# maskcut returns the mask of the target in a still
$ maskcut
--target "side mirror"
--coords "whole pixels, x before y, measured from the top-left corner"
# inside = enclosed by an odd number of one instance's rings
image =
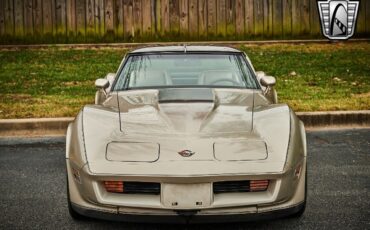
[[[256,75],[259,82],[261,78],[265,76],[266,76],[265,72],[261,71],[256,71]]]
[[[108,73],[105,78],[109,81],[110,85],[109,85],[110,87],[113,83],[115,79],[116,75],[115,73]]]
[[[103,89],[105,92],[105,89],[109,87],[110,84],[108,80],[103,78],[100,78],[96,80],[95,83],[96,88],[101,89]]]
[[[263,76],[260,78],[260,82],[262,86],[268,87],[272,87],[276,84],[276,80],[275,77],[269,76]]]

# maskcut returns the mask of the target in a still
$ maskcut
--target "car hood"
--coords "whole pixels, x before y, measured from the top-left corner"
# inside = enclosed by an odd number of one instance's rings
[[[166,89],[162,90],[130,91],[117,94],[120,114],[120,123],[121,131],[127,133],[141,133],[142,135],[165,134],[188,136],[206,134],[250,132],[252,127],[253,91],[213,89]]]
[[[270,105],[259,91],[234,89],[190,90],[186,88],[172,93],[166,90],[138,90],[119,92],[113,95],[102,106],[87,106],[84,110],[84,126],[86,154],[90,170],[95,173],[109,173],[130,174],[134,173],[167,174],[173,175],[185,173],[180,168],[189,167],[186,173],[192,172],[196,174],[240,173],[247,171],[245,165],[248,165],[248,173],[255,173],[261,172],[260,162],[270,163],[268,172],[282,171],[285,161],[289,135],[289,108],[284,105]],[[189,151],[191,156],[183,156],[184,151]],[[197,164],[206,164],[190,170]],[[226,165],[230,165],[226,171],[221,169]],[[246,164],[241,167],[240,163]]]

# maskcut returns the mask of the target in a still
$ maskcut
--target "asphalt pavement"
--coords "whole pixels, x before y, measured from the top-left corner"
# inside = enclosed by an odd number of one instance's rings
[[[67,210],[66,193],[65,164],[64,157],[65,143],[63,138],[30,138],[24,139],[0,138],[0,229],[114,229],[118,228],[129,229],[229,229],[366,229],[370,229],[370,129],[350,130],[314,131],[308,132],[308,202],[306,211],[302,217],[297,219],[289,218],[259,222],[225,224],[183,225],[167,225],[132,223],[112,222],[95,220],[75,221],[69,215]]]

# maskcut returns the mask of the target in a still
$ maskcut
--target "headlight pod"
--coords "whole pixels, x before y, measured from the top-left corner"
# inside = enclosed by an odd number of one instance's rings
[[[224,161],[236,161],[257,160],[262,160],[267,159],[268,155],[267,150],[267,146],[265,142],[261,140],[242,140],[244,141],[222,142],[214,142],[214,155],[217,160]]]

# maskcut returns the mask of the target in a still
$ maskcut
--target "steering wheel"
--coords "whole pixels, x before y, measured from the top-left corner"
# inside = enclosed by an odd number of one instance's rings
[[[239,85],[240,84],[236,81],[231,79],[219,79],[214,81],[213,81],[208,84],[213,85],[217,84],[215,83],[224,82],[229,82],[233,84],[235,87],[235,85]]]

